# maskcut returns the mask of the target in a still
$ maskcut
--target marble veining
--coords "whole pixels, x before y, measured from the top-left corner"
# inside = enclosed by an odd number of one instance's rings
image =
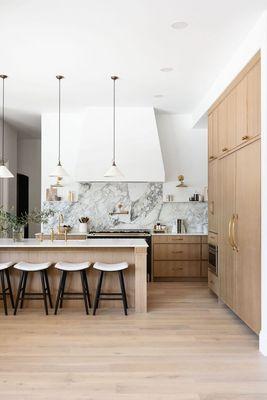
[[[207,203],[163,203],[163,184],[158,182],[138,183],[112,182],[90,182],[79,184],[78,202],[72,203],[66,201],[58,202],[44,202],[44,209],[53,209],[56,213],[49,221],[44,228],[45,233],[57,225],[57,213],[63,213],[65,224],[71,225],[76,232],[79,226],[79,217],[88,216],[90,221],[88,226],[90,230],[121,229],[139,229],[144,228],[151,229],[156,222],[158,221],[169,226],[178,218],[184,219],[188,232],[195,232],[197,225],[202,225],[207,223]],[[118,210],[118,204],[122,204],[122,210],[129,213],[121,214],[110,214]]]

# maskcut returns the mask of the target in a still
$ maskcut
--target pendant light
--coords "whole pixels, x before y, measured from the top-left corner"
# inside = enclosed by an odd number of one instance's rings
[[[111,78],[113,81],[113,154],[112,165],[108,170],[104,176],[107,177],[113,178],[122,177],[124,176],[117,166],[116,163],[116,144],[115,127],[116,129],[115,122],[115,84],[117,79],[120,79],[116,76],[112,76]]]
[[[4,100],[5,100],[4,85],[5,80],[7,77],[7,75],[0,75],[0,78],[2,78],[2,124],[2,156],[0,166],[0,178],[14,178],[14,176],[8,169],[5,164],[4,152],[5,140],[5,116],[4,109],[5,105]]]
[[[50,175],[52,177],[56,177],[57,179],[57,184],[54,186],[61,186],[60,182],[64,176],[69,176],[68,174],[62,166],[61,163],[61,80],[65,77],[61,75],[57,75],[56,78],[58,79],[59,87],[59,96],[58,101],[59,99],[58,108],[58,163],[55,169]]]

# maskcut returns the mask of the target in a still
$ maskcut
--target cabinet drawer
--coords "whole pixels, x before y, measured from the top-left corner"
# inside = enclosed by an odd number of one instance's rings
[[[199,277],[201,272],[201,266],[199,261],[154,261],[154,276],[157,277]]]
[[[201,277],[208,277],[208,261],[202,261],[201,264]]]
[[[202,260],[208,260],[208,244],[202,244]]]
[[[201,256],[201,244],[154,244],[154,260],[200,260]]]
[[[153,238],[153,242],[156,243],[201,243],[201,236],[197,235],[162,235],[158,236],[154,235]]]
[[[216,233],[210,232],[209,231],[208,239],[208,243],[209,243],[216,246],[218,245],[218,235]]]
[[[218,297],[219,293],[219,280],[217,276],[210,271],[208,271],[208,285],[211,291],[212,290]]]

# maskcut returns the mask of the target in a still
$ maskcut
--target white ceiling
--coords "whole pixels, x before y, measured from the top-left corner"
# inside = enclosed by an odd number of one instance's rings
[[[241,42],[267,6],[267,0],[86,0],[0,0],[0,72],[11,76],[6,82],[6,100],[8,121],[15,126],[24,134],[31,136],[40,130],[40,113],[57,110],[57,82],[54,76],[59,73],[66,75],[66,79],[63,83],[63,111],[77,110],[89,106],[111,106],[111,87],[110,75],[116,73],[121,78],[117,86],[118,104],[122,106],[153,106],[162,112],[181,113],[192,112]],[[185,30],[173,30],[170,25],[176,21],[186,21],[189,25]],[[173,67],[173,72],[160,72],[163,67]],[[165,95],[159,99],[153,96],[159,94]]]

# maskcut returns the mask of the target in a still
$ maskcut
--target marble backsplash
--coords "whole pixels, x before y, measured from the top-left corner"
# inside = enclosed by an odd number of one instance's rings
[[[123,229],[138,229],[147,228],[151,229],[157,221],[171,227],[174,221],[178,218],[185,220],[186,227],[188,232],[195,232],[198,225],[207,224],[208,220],[207,203],[194,202],[176,203],[163,203],[163,184],[150,182],[148,183],[131,183],[111,182],[97,183],[79,183],[78,201],[71,203],[66,201],[56,202],[44,202],[44,209],[53,209],[56,213],[43,228],[46,233],[53,227],[57,226],[57,213],[62,213],[64,217],[64,223],[73,227],[73,231],[78,231],[80,217],[87,216],[90,220],[88,226],[90,230]],[[118,205],[122,204],[121,210],[128,213],[122,214],[110,214],[118,211]]]

